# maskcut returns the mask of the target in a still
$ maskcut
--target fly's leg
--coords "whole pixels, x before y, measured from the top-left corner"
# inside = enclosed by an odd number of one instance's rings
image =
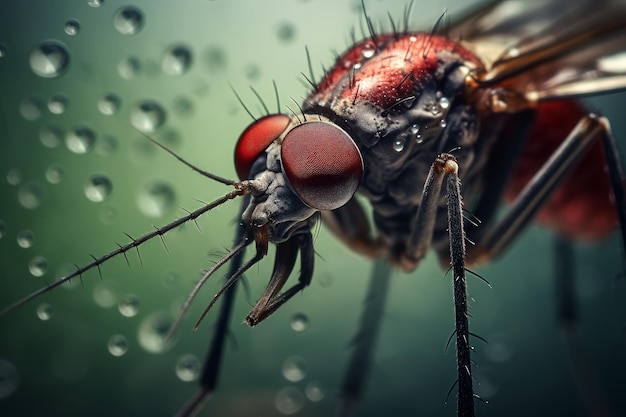
[[[368,379],[375,347],[384,311],[390,280],[391,270],[386,259],[379,258],[375,261],[357,331],[351,343],[352,349],[348,365],[345,371],[340,394],[341,401],[338,413],[339,417],[347,417],[352,415],[355,407],[362,397]]]
[[[582,119],[560,146],[529,182],[512,204],[510,209],[498,223],[487,229],[475,246],[469,251],[471,259],[478,262],[484,262],[496,257],[515,239],[539,210],[566,175],[575,165],[579,156],[585,152],[597,136],[602,138],[605,151],[606,163],[618,216],[622,240],[626,245],[626,198],[624,190],[624,179],[614,139],[611,133],[609,124],[606,119],[590,114]],[[561,242],[557,246],[557,260],[560,269],[556,272],[559,322],[562,327],[566,345],[570,354],[570,365],[577,381],[581,396],[585,401],[592,415],[612,415],[594,378],[588,361],[580,343],[577,327],[576,302],[573,296],[573,278],[571,249]],[[483,219],[488,223],[490,219]]]
[[[482,263],[498,257],[509,243],[513,241],[528,224],[565,177],[575,165],[578,159],[589,147],[595,138],[601,135],[604,145],[611,184],[618,214],[623,241],[626,242],[626,198],[624,190],[624,180],[617,152],[608,121],[604,118],[591,114],[583,118],[559,147],[529,182],[511,205],[510,209],[498,223],[486,230],[483,237],[469,253],[474,261]],[[488,222],[492,219],[481,219]]]
[[[582,400],[591,416],[600,417],[608,417],[616,415],[601,388],[587,355],[578,327],[578,316],[575,286],[575,260],[573,248],[570,242],[557,236],[554,241],[554,250],[556,263],[555,276],[556,280],[555,291],[557,319],[562,329],[562,333],[567,351],[571,370]]]
[[[178,413],[176,417],[190,417],[196,415],[210,398],[217,387],[219,377],[220,367],[223,360],[224,350],[225,345],[229,331],[230,320],[234,303],[236,290],[236,282],[224,294],[219,315],[215,329],[204,364],[203,371],[200,380],[199,388]],[[231,261],[228,276],[231,276],[242,266],[245,250],[241,250]],[[240,242],[244,239],[245,231],[244,227],[238,227],[235,236],[234,242]],[[240,216],[248,205],[249,197],[242,199],[240,213]]]

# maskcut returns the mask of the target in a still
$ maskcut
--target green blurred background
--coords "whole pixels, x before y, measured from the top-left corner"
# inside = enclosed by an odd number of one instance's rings
[[[226,177],[235,177],[231,154],[237,136],[251,121],[230,90],[230,82],[257,115],[263,111],[248,86],[253,86],[274,110],[273,80],[277,81],[282,103],[300,99],[308,91],[299,72],[308,72],[304,45],[309,48],[317,77],[350,42],[350,30],[363,24],[359,1],[308,0],[136,1],[57,0],[0,1],[0,306],[7,305],[80,265],[129,241],[124,232],[136,237],[185,214],[181,207],[191,210],[229,190],[202,178],[151,145],[132,127],[155,128],[148,133],[201,167]],[[83,285],[77,280],[0,319],[0,416],[173,415],[195,389],[194,377],[211,335],[215,314],[209,316],[194,335],[189,329],[219,285],[215,276],[193,306],[174,344],[161,350],[152,339],[177,310],[202,270],[231,246],[238,203],[228,203],[198,220],[202,233],[192,224],[167,234],[167,253],[158,239],[141,247],[142,266],[134,252],[129,252],[130,269],[122,257],[103,265],[101,281],[96,270],[85,274]],[[271,256],[248,273],[249,294],[240,290],[220,388],[200,415],[225,416],[273,416],[293,412],[301,416],[324,416],[334,413],[343,368],[361,308],[371,265],[342,247],[322,228],[316,238],[317,264],[313,285],[254,330],[239,324],[266,283],[272,267]],[[554,312],[552,234],[533,227],[497,262],[478,271],[494,285],[492,290],[476,279],[470,279],[472,331],[489,340],[489,345],[478,344],[474,356],[479,394],[490,401],[476,406],[480,416],[586,415],[574,386]],[[395,273],[367,396],[358,408],[358,416],[455,415],[454,401],[444,405],[446,394],[455,379],[454,351],[443,352],[454,323],[450,280],[431,255],[414,274]],[[626,301],[619,240],[613,235],[599,244],[576,246],[577,290],[581,299],[582,339],[605,393],[619,414],[626,415],[623,349]],[[416,1],[411,21],[414,28],[429,28],[445,8],[457,14],[463,1]],[[614,120],[616,137],[624,154],[626,129],[623,118],[625,94],[593,100],[591,106]],[[387,23],[387,11],[398,19],[407,2],[368,0],[367,7],[375,21]],[[52,57],[43,61],[37,52],[43,41],[45,53],[56,46]]]

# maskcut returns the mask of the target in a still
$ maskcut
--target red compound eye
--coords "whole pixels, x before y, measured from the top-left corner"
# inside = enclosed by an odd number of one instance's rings
[[[248,179],[250,170],[253,164],[256,160],[266,149],[286,128],[290,122],[290,117],[282,114],[274,114],[262,118],[249,125],[241,135],[235,148],[235,167],[240,180]]]
[[[307,206],[320,210],[331,210],[341,207],[350,200],[359,186],[363,173],[363,163],[360,151],[353,140],[344,130],[333,124],[322,122],[310,122],[294,127],[285,137],[282,144],[281,155],[283,171],[293,190]]]

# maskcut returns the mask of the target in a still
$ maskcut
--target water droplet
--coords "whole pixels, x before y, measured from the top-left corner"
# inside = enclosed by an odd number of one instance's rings
[[[368,59],[374,56],[375,52],[375,48],[374,47],[371,43],[368,43],[363,46],[362,55],[364,58]]]
[[[144,350],[150,353],[160,353],[164,352],[173,346],[175,342],[175,337],[172,337],[167,340],[164,339],[173,323],[173,319],[168,313],[162,312],[158,312],[152,314],[143,320],[138,329],[138,339],[141,346]]]
[[[8,50],[5,44],[1,43],[0,44],[0,58],[2,58],[6,56],[8,52]]]
[[[126,317],[134,317],[138,313],[140,304],[138,297],[133,294],[126,294],[119,300],[118,308],[121,314]]]
[[[64,95],[60,94],[55,94],[49,99],[48,104],[48,108],[51,113],[56,114],[60,114],[64,113],[70,101]]]
[[[17,245],[23,248],[30,248],[34,243],[34,236],[33,232],[27,229],[24,229],[19,232],[17,236]]]
[[[297,313],[292,316],[290,321],[290,325],[293,330],[297,332],[302,332],[308,329],[309,325],[309,320],[307,316],[303,313]]]
[[[37,277],[41,277],[47,272],[48,264],[47,260],[43,256],[38,256],[33,258],[29,264],[29,271],[33,276]]]
[[[143,13],[137,7],[125,7],[117,11],[114,20],[114,26],[118,33],[129,36],[138,33],[142,27],[144,22],[143,17]]]
[[[137,76],[141,70],[141,63],[138,58],[134,57],[128,57],[128,58],[121,60],[118,65],[118,73],[121,77],[125,79],[130,80]]]
[[[127,352],[128,348],[128,343],[125,337],[118,334],[113,336],[109,339],[108,346],[109,353],[114,356],[118,357],[122,356]]]
[[[159,181],[152,181],[143,186],[137,198],[137,203],[139,208],[142,213],[149,217],[161,217],[171,208],[175,200],[175,194],[173,188],[166,183]]]
[[[227,66],[227,58],[226,54],[222,48],[216,47],[210,47],[205,50],[204,55],[205,60],[207,67],[209,71],[223,71]]]
[[[19,380],[20,378],[19,373],[14,365],[10,362],[4,359],[0,359],[0,400],[10,397],[17,388],[19,384]]]
[[[10,169],[7,173],[6,178],[9,185],[15,186],[20,184],[22,180],[22,174],[20,170],[18,169]]]
[[[33,121],[38,119],[41,117],[44,106],[43,100],[38,97],[27,97],[21,101],[19,108],[19,112],[24,119],[28,121]]]
[[[53,78],[58,77],[64,74],[68,68],[69,64],[69,55],[64,45],[58,41],[50,40],[41,43],[31,51],[30,58],[30,65],[31,69],[35,74],[45,78]]]
[[[78,126],[69,131],[66,137],[66,145],[69,150],[74,153],[79,154],[85,154],[91,150],[95,142],[96,138],[96,134],[92,129],[85,126]]]
[[[87,0],[87,3],[90,7],[97,8],[101,7],[105,0]]]
[[[33,182],[29,182],[24,184],[19,188],[18,193],[18,200],[20,204],[24,207],[28,209],[33,209],[39,206],[41,202],[43,195],[43,190],[41,186],[37,183]]]
[[[285,379],[291,382],[296,382],[300,381],[305,378],[306,374],[306,362],[300,357],[295,356],[287,358],[283,363],[282,368],[282,373]]]
[[[109,308],[114,306],[117,304],[118,296],[117,292],[113,284],[109,281],[99,281],[94,287],[92,295],[95,302],[99,307],[104,308]]]
[[[181,381],[186,382],[190,382],[195,380],[199,377],[201,369],[201,363],[196,356],[188,354],[181,357],[177,362],[175,371],[177,376]]]
[[[100,112],[104,115],[110,116],[115,114],[119,111],[121,104],[121,99],[116,94],[110,93],[106,94],[99,99],[97,106]]]
[[[67,20],[64,27],[64,31],[67,35],[72,36],[74,36],[78,34],[80,30],[80,25],[78,21],[74,19],[71,19]]]
[[[398,153],[403,151],[405,146],[405,141],[402,139],[398,139],[394,141],[393,146],[394,151],[398,152]]]
[[[47,321],[51,319],[52,317],[53,310],[51,305],[47,303],[43,303],[38,306],[36,310],[36,314],[39,319],[43,321]]]
[[[137,104],[131,111],[130,120],[132,126],[143,132],[153,132],[165,122],[166,116],[164,109],[160,105],[160,104],[154,101],[147,100]]]
[[[188,97],[179,96],[174,99],[172,109],[176,115],[182,117],[186,117],[190,116],[193,112],[194,106],[193,108],[193,103]]]
[[[58,146],[61,142],[65,133],[63,129],[58,126],[54,125],[46,125],[41,128],[39,135],[40,141],[45,147],[50,148],[54,148]]]
[[[6,223],[4,221],[0,220],[0,239],[4,237],[6,235],[7,229]]]
[[[412,135],[416,135],[420,132],[420,128],[419,125],[415,124],[413,124],[410,130]]]
[[[192,53],[186,46],[180,45],[174,45],[167,50],[163,58],[161,66],[163,71],[167,74],[177,76],[184,74],[189,68],[192,62]]]
[[[111,193],[112,189],[112,182],[107,176],[98,174],[90,177],[85,184],[84,188],[84,192],[86,196],[90,201],[97,202],[101,202],[107,199]]]
[[[320,383],[316,381],[308,383],[305,389],[305,394],[307,398],[311,401],[316,402],[320,401],[325,397],[325,393]]]
[[[276,33],[279,40],[285,42],[290,42],[294,40],[296,36],[296,28],[290,23],[286,22],[280,24],[277,29]]]
[[[442,119],[440,122],[440,126],[443,128],[445,128],[447,125],[447,123],[445,119]]]
[[[275,399],[275,404],[278,411],[283,414],[288,415],[294,414],[298,412],[302,407],[304,403],[304,396],[297,388],[293,387],[287,387],[278,392]]]
[[[450,103],[447,97],[443,96],[439,98],[439,105],[442,109],[446,109],[449,107]]]
[[[116,138],[112,136],[108,135],[103,135],[100,139],[96,145],[96,150],[100,155],[104,156],[108,156],[112,154],[117,150],[118,142]]]
[[[45,176],[48,182],[52,184],[58,184],[62,181],[64,174],[64,172],[62,168],[56,165],[54,165],[49,167],[46,171]]]

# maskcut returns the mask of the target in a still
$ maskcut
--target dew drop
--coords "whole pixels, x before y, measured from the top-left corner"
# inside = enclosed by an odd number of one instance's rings
[[[175,76],[179,76],[187,72],[192,62],[192,53],[186,46],[180,45],[174,45],[167,50],[163,58],[161,66],[164,73]]]
[[[375,49],[371,43],[366,43],[368,44],[364,45],[362,52],[362,56],[367,59],[368,59],[374,56],[375,52]]]
[[[0,58],[2,58],[6,56],[8,52],[6,45],[2,43],[0,43]]]
[[[445,128],[447,125],[447,123],[445,119],[442,119],[440,122],[440,127]]]
[[[192,101],[186,97],[180,96],[174,99],[173,104],[172,110],[173,110],[175,114],[181,117],[186,117],[190,116],[193,112],[194,107]]]
[[[70,101],[64,95],[60,94],[55,94],[49,99],[48,104],[48,108],[51,113],[59,115],[64,113]]]
[[[128,343],[125,337],[118,334],[111,337],[108,342],[108,350],[110,354],[116,357],[123,356],[127,352],[128,348]]]
[[[177,362],[175,370],[177,376],[181,381],[186,382],[191,382],[195,380],[199,377],[201,369],[201,363],[196,356],[188,354],[181,357]]]
[[[65,46],[60,42],[53,40],[48,40],[41,43],[32,50],[30,54],[30,65],[31,69],[35,74],[45,78],[55,78],[64,74],[68,68],[69,64],[69,55]]]
[[[37,277],[41,277],[47,272],[48,264],[47,260],[41,256],[37,256],[30,261],[29,266],[29,271],[33,276]]]
[[[33,232],[27,229],[24,229],[19,232],[17,236],[17,244],[22,248],[30,248],[34,243],[34,236]]]
[[[415,124],[413,124],[410,130],[412,135],[416,135],[420,132],[420,128],[419,125]]]
[[[140,31],[144,23],[143,14],[137,7],[125,7],[117,11],[114,20],[114,27],[118,33],[129,36],[134,35]]]
[[[78,34],[80,30],[80,24],[77,20],[73,19],[68,19],[70,20],[67,20],[64,27],[64,31],[67,35],[72,36],[74,36]]]
[[[62,181],[64,174],[64,172],[62,168],[56,165],[52,165],[54,166],[51,166],[46,170],[45,175],[47,181],[52,184],[58,184]]]
[[[166,113],[159,103],[149,100],[138,103],[131,111],[130,118],[131,125],[143,132],[152,132],[161,126],[162,126],[166,118]]]
[[[118,73],[123,79],[130,80],[138,76],[141,71],[141,63],[138,58],[134,57],[129,57],[122,60],[118,64]]]
[[[162,312],[158,312],[152,314],[144,319],[140,325],[138,331],[138,337],[139,343],[144,350],[150,353],[160,353],[164,352],[173,346],[175,342],[174,336],[164,341],[164,339],[173,323],[173,319],[168,313]]]
[[[293,330],[297,332],[302,332],[308,329],[309,325],[309,320],[307,316],[303,313],[297,313],[292,316],[290,321],[290,325]]]
[[[319,402],[325,397],[325,393],[320,383],[316,381],[308,383],[305,389],[305,394],[308,399],[313,402]]]
[[[87,0],[87,3],[90,7],[97,8],[101,7],[104,2],[104,0]]]
[[[72,152],[78,154],[84,154],[88,152],[93,148],[96,138],[96,134],[92,129],[85,126],[77,126],[67,133],[65,141],[67,148]]]
[[[170,210],[175,200],[175,193],[172,187],[166,183],[159,181],[153,181],[144,185],[138,195],[137,200],[138,207],[143,214],[149,217],[161,217],[169,210]]]
[[[29,209],[33,209],[39,206],[41,202],[43,195],[43,189],[38,183],[34,182],[29,182],[24,184],[19,188],[18,193],[18,200],[21,205],[25,208]]]
[[[110,93],[106,94],[100,98],[97,104],[98,110],[104,115],[110,116],[115,114],[119,111],[121,104],[121,99],[116,94]]]
[[[96,305],[102,308],[108,308],[112,307],[116,305],[118,299],[118,295],[116,290],[113,285],[110,281],[99,281],[95,286],[93,290],[92,296]]]
[[[41,117],[44,106],[42,98],[36,97],[27,97],[21,101],[19,108],[19,112],[24,119],[28,121],[33,121],[38,119]]]
[[[118,142],[116,138],[112,136],[108,135],[103,135],[100,139],[96,145],[96,150],[100,155],[104,156],[108,156],[112,154],[117,150]]]
[[[300,381],[305,378],[306,374],[306,365],[305,361],[300,357],[294,356],[288,358],[283,362],[282,369],[282,373],[285,379],[291,382],[296,382]]]
[[[393,146],[394,151],[398,152],[398,153],[403,151],[405,146],[405,141],[401,139],[398,139],[394,141]]]
[[[54,148],[58,146],[62,142],[64,134],[64,130],[58,126],[54,125],[47,125],[42,127],[39,133],[39,137],[40,141],[45,147],[50,148]]]
[[[293,387],[287,387],[278,392],[275,398],[275,404],[278,411],[283,414],[288,415],[294,414],[298,412],[303,407],[304,401],[304,396],[297,388]]]
[[[280,24],[277,29],[276,35],[279,40],[285,42],[290,42],[294,40],[296,36],[296,28],[290,23],[286,22]]]
[[[85,184],[84,188],[84,192],[86,196],[90,201],[97,202],[101,202],[107,199],[111,193],[112,189],[112,182],[108,177],[104,175],[97,174],[90,177]]]
[[[128,317],[134,317],[138,313],[140,304],[139,298],[133,294],[125,294],[120,300],[118,304],[118,309],[123,316]]]
[[[39,319],[43,321],[47,321],[51,319],[52,317],[53,310],[51,305],[47,303],[43,303],[38,306],[36,310],[36,314]]]
[[[442,109],[446,109],[449,107],[450,103],[447,97],[443,96],[439,98],[439,105]]]
[[[19,385],[19,381],[20,377],[19,373],[14,365],[10,362],[4,359],[0,359],[0,400],[10,397],[15,391]]]
[[[6,179],[8,184],[14,186],[19,185],[22,181],[22,174],[20,170],[18,169],[11,169],[7,172]]]

